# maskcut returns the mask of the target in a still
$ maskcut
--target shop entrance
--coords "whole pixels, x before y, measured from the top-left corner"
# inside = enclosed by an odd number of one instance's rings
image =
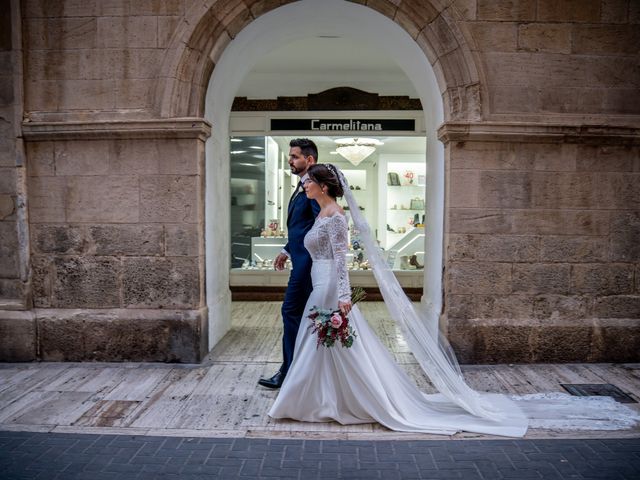
[[[320,163],[333,163],[343,171],[353,193],[390,267],[397,272],[402,285],[408,288],[422,287],[425,246],[425,198],[427,178],[426,160],[426,139],[422,136],[389,136],[382,134],[369,137],[317,136],[304,134],[318,145]],[[230,159],[231,257],[230,288],[249,286],[282,286],[286,284],[288,272],[274,272],[273,261],[287,241],[287,203],[299,179],[290,173],[288,162],[289,136],[268,135],[264,136],[232,136],[230,140]],[[351,230],[348,263],[354,285],[367,287],[376,285],[365,252],[362,248],[356,230]],[[359,149],[342,148],[357,146],[368,155],[363,159]],[[343,199],[339,201],[348,213],[348,207]],[[263,298],[262,293],[254,299]]]
[[[361,186],[361,196],[371,196],[363,206],[378,231],[378,240],[389,250],[402,239],[424,227],[426,233],[421,261],[417,256],[420,249],[415,249],[417,263],[422,266],[423,302],[427,313],[426,321],[436,329],[442,303],[442,259],[444,192],[444,150],[436,135],[437,128],[443,121],[442,98],[433,69],[423,51],[409,35],[394,21],[369,8],[350,2],[328,0],[323,2],[305,1],[285,5],[259,17],[242,30],[226,47],[216,64],[208,86],[205,103],[205,117],[212,125],[212,134],[206,145],[206,208],[205,233],[206,255],[206,293],[209,312],[209,349],[213,346],[230,328],[231,276],[235,270],[259,261],[246,238],[260,242],[267,237],[270,220],[277,219],[276,234],[284,218],[276,209],[288,200],[286,174],[281,167],[281,154],[290,137],[313,136],[311,132],[271,132],[264,124],[237,136],[230,124],[233,102],[240,84],[252,67],[269,52],[281,46],[312,36],[354,38],[391,57],[411,81],[423,108],[419,114],[422,129],[419,140],[422,144],[421,162],[407,159],[378,158],[375,167],[349,168],[355,186]],[[236,148],[231,140],[233,136],[240,140],[251,137],[252,146],[275,151],[274,160],[268,166],[265,159],[264,168],[274,171],[276,183],[269,183],[265,174],[264,185],[234,182],[231,159]],[[232,209],[242,202],[249,206],[250,199],[240,197],[244,191],[248,194],[253,187],[256,208],[260,199],[264,207],[263,218],[259,215],[247,225],[255,225],[253,234],[244,236],[244,252],[234,247],[231,226],[236,217]],[[381,134],[372,136],[390,147],[397,138],[415,139],[408,135],[391,136]],[[328,146],[334,144],[337,135],[322,137]],[[401,270],[404,255],[402,250],[394,261]],[[321,152],[320,161],[330,161],[338,158]],[[415,185],[402,184],[410,172]],[[347,130],[342,136],[354,137],[362,133]],[[390,199],[391,190],[398,188],[398,195]],[[282,187],[273,200],[273,189]],[[415,194],[404,195],[411,188],[415,189]],[[239,228],[245,228],[243,218]]]

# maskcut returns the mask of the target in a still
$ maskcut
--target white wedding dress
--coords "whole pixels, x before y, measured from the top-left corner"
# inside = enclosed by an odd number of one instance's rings
[[[619,429],[632,427],[639,418],[636,412],[608,397],[578,397],[557,393],[510,396],[475,391],[466,384],[452,350],[443,337],[433,338],[429,330],[425,328],[391,272],[386,268],[371,239],[370,233],[344,180],[341,176],[347,199],[354,216],[386,304],[425,373],[440,393],[424,394],[396,362],[372,330],[356,304],[349,316],[350,324],[358,334],[351,348],[344,348],[338,342],[332,347],[317,346],[317,338],[310,328],[309,314],[312,307],[335,310],[339,301],[350,299],[350,287],[346,259],[348,248],[347,218],[339,213],[329,217],[318,217],[303,241],[313,260],[312,275],[313,289],[305,308],[296,340],[294,359],[276,400],[268,414],[274,418],[286,418],[309,422],[323,422],[336,421],[342,424],[353,424],[377,422],[395,431],[451,434],[460,431],[516,437],[522,437],[529,427],[576,430]]]
[[[473,417],[460,407],[449,402],[440,394],[424,395],[392,357],[369,326],[356,305],[348,317],[358,336],[350,349],[337,344],[330,348],[316,346],[318,337],[307,327],[312,324],[307,317],[312,307],[336,309],[339,301],[349,298],[350,288],[346,262],[348,246],[346,218],[337,213],[333,217],[318,218],[303,242],[313,258],[312,277],[313,289],[306,306],[296,341],[294,359],[276,400],[268,414],[275,418],[287,418],[310,422],[327,422],[333,420],[343,424],[353,424],[377,422],[391,429],[400,431],[452,434],[462,429],[473,432],[522,436],[527,428],[527,420],[519,411],[509,419],[508,426],[478,417]],[[496,395],[495,400],[499,402],[503,399]]]

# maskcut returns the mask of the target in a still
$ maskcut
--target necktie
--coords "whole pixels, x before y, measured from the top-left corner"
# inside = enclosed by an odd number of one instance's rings
[[[301,187],[302,187],[302,182],[299,182],[296,187],[290,199],[290,203],[293,202],[293,201],[299,192]]]
[[[302,186],[302,182],[299,182],[294,191],[290,199],[288,206],[288,211],[290,214],[293,204],[293,203]]]

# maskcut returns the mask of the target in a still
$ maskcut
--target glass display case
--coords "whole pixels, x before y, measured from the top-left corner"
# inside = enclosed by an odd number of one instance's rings
[[[379,245],[384,251],[390,266],[395,270],[419,270],[424,263],[424,236],[426,167],[424,146],[411,137],[397,137],[383,139],[391,146],[387,149],[398,153],[383,153],[383,147],[356,166],[335,153],[333,137],[310,137],[318,144],[320,161],[333,163],[343,171],[361,211],[367,220]],[[287,204],[299,178],[291,174],[288,159],[290,137],[256,136],[231,138],[231,226],[231,271],[268,275],[273,274],[273,261],[286,243]],[[369,268],[366,253],[363,249],[357,233],[351,225],[348,263],[350,270],[366,272]],[[338,202],[350,213],[343,198]]]

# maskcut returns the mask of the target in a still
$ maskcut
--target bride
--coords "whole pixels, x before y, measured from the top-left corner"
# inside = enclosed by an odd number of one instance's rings
[[[608,397],[575,397],[559,393],[526,395],[517,397],[475,391],[466,384],[452,349],[442,335],[434,337],[422,321],[385,262],[376,244],[341,171],[331,164],[315,164],[308,169],[309,177],[304,186],[307,197],[316,200],[322,209],[303,241],[313,260],[312,273],[313,290],[307,303],[296,341],[294,359],[277,398],[269,412],[270,417],[312,422],[336,421],[342,424],[379,423],[392,430],[452,435],[459,431],[519,437],[523,436],[529,427],[567,429],[618,429],[631,427],[640,418],[634,411]],[[439,393],[424,395],[396,362],[369,326],[357,305],[352,305],[346,258],[348,250],[348,221],[343,210],[335,200],[345,195],[355,225],[359,232],[388,310],[401,329],[416,359]],[[340,311],[346,315],[357,336],[350,348],[317,346],[317,338],[306,323],[313,307]]]

